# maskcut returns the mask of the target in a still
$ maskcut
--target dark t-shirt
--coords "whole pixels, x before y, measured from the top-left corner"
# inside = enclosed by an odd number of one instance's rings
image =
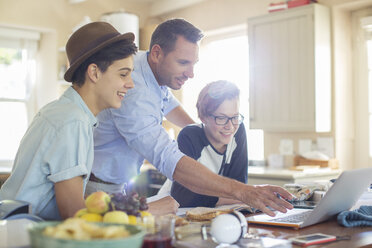
[[[190,125],[181,130],[177,140],[179,148],[183,153],[199,162],[214,172],[229,178],[235,179],[243,183],[247,183],[248,162],[247,147],[247,139],[244,124],[241,124],[238,130],[231,141],[228,145],[226,151],[222,154],[217,151],[208,140],[204,131],[203,126],[199,125]],[[181,207],[195,207],[199,206],[210,207],[214,207],[218,200],[218,197],[207,196],[198,194],[191,191],[174,181],[171,190],[171,195],[177,200]]]

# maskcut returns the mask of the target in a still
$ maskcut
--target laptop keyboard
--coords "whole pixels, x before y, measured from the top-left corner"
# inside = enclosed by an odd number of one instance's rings
[[[284,217],[273,219],[272,218],[271,222],[280,222],[293,223],[297,223],[302,222],[309,216],[312,211],[307,211],[300,213],[292,215],[291,215]]]

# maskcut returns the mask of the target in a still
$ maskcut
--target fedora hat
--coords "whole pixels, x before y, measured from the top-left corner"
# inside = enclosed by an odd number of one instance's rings
[[[134,40],[134,33],[129,33],[121,34],[110,24],[106,22],[93,22],[83,26],[73,33],[67,42],[66,47],[66,52],[70,66],[64,75],[64,79],[68,82],[72,82],[72,78],[75,71],[85,60],[95,53],[113,43],[122,40],[126,40],[131,44]]]

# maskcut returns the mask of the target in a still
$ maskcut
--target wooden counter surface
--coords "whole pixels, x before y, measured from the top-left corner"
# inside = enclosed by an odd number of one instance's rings
[[[296,230],[291,228],[249,224],[247,236],[252,238],[263,237],[282,239],[286,239],[302,235],[317,233],[321,233],[338,236],[350,236],[349,240],[338,241],[309,246],[306,247],[315,248],[325,247],[328,248],[339,248],[372,247],[372,227],[360,227],[348,228],[341,226],[337,223],[336,218],[328,221],[311,226]],[[188,248],[193,247],[210,248],[218,246],[211,240],[201,240],[200,236],[195,236],[184,240],[176,242],[174,247],[179,248]],[[297,245],[292,245],[293,248],[297,248],[302,247]],[[242,248],[247,246],[239,245]]]
[[[350,236],[350,240],[337,241],[335,242],[318,245],[308,246],[309,247],[324,247],[343,248],[366,247],[372,247],[372,227],[359,227],[347,228],[342,226],[337,223],[336,218],[328,221],[311,226],[296,230],[294,229],[282,227],[274,227],[261,225],[257,225],[249,224],[249,233],[261,236],[265,236],[275,238],[280,238],[287,239],[292,237],[320,232],[321,233],[338,236]],[[293,247],[300,247],[302,246],[293,245]]]

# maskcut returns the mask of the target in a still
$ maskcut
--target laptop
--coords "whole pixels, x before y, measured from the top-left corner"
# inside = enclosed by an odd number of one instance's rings
[[[348,210],[355,204],[363,193],[369,186],[372,180],[372,168],[363,168],[354,170],[344,171],[338,178],[332,186],[314,209],[295,209],[289,210],[285,213],[277,212],[276,216],[272,217],[265,214],[256,215],[247,218],[248,223],[271,225],[279,226],[292,227],[297,229],[301,228],[325,221],[326,220],[343,211]]]

